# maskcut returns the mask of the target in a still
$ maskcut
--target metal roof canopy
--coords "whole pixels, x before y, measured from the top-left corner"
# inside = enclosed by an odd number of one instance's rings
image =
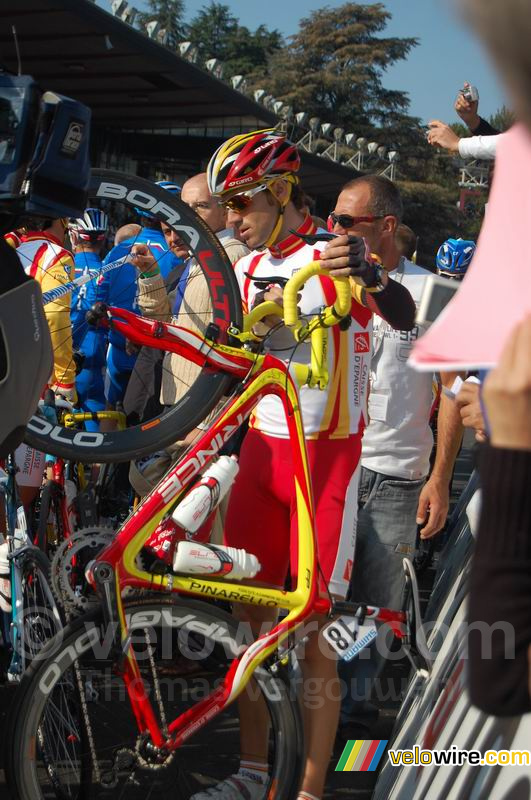
[[[161,129],[200,123],[215,118],[254,117],[266,126],[277,124],[278,117],[253,100],[144,34],[87,0],[3,0],[0,6],[0,63],[15,73],[18,69],[15,44],[11,30],[12,24],[16,28],[21,56],[22,72],[33,75],[43,88],[79,99],[91,108],[95,126],[116,130]],[[302,151],[303,165],[301,176],[305,187],[309,192],[335,193],[343,183],[357,174],[353,169]]]

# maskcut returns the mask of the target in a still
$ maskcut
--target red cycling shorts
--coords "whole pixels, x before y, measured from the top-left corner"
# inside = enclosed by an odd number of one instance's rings
[[[226,545],[245,549],[256,555],[262,567],[256,578],[259,582],[283,587],[291,564],[291,574],[296,577],[298,545],[294,473],[289,440],[271,437],[251,429],[245,437],[240,456],[240,470],[231,492],[224,529],[224,540]],[[358,501],[359,466],[361,451],[361,436],[354,435],[344,439],[320,439],[307,441],[309,467],[312,478],[316,516],[317,555],[320,568],[320,587],[323,591],[326,583],[333,594],[346,597],[354,556]]]

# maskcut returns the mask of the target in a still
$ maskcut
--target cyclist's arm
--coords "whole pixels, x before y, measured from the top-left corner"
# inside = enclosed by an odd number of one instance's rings
[[[45,313],[50,332],[54,356],[54,378],[53,383],[69,388],[75,384],[75,365],[73,359],[72,332],[70,322],[71,294],[69,293],[45,306]],[[64,253],[43,271],[41,285],[43,293],[69,282],[74,278],[74,264],[72,258],[69,254]]]

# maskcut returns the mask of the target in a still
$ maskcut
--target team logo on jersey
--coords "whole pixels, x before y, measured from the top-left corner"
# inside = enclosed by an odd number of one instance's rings
[[[357,353],[370,351],[370,337],[368,332],[355,333],[355,352]]]

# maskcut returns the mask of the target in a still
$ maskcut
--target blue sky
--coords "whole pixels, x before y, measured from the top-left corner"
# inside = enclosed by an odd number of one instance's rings
[[[413,49],[406,61],[398,63],[385,74],[384,83],[388,88],[408,91],[411,100],[410,112],[425,121],[435,117],[449,122],[458,121],[453,108],[454,98],[465,79],[478,86],[480,96],[480,113],[488,117],[506,102],[505,94],[486,55],[473,35],[460,20],[453,0],[384,0],[384,4],[393,16],[385,34],[400,36],[417,36],[420,41],[419,46]],[[297,31],[299,19],[324,6],[337,7],[342,4],[341,0],[268,0],[260,4],[254,0],[224,0],[241,23],[253,29],[263,23],[270,28],[277,28],[286,36]],[[185,0],[186,19],[190,19],[203,6],[209,4],[203,0]],[[110,10],[110,0],[98,0],[99,4]],[[144,6],[143,0],[129,0],[133,5]]]

